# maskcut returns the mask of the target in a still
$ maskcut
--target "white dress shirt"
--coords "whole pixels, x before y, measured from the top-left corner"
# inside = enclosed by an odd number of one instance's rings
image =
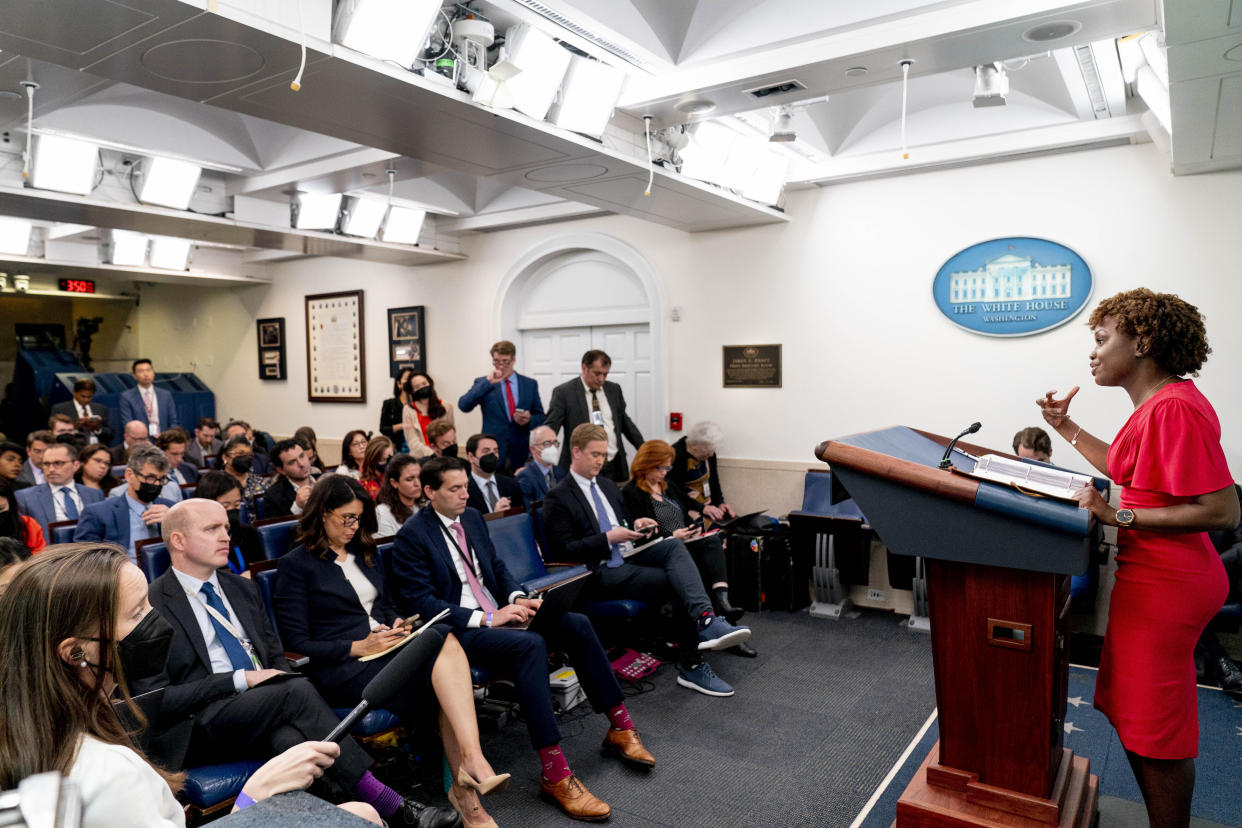
[[[84,508],[83,502],[73,483],[57,486],[50,486],[55,510],[55,517],[57,522],[64,521],[69,519],[65,511],[63,499],[62,491],[68,492],[76,507],[80,516]]]
[[[240,633],[244,631],[226,595],[221,587],[216,572],[206,581],[200,580],[173,567],[172,572],[187,592],[190,606],[198,622],[205,641],[213,673],[233,673],[235,691],[244,692],[248,687],[244,670],[234,668],[232,662],[220,641],[207,610],[206,596],[201,593],[203,584],[209,582],[224,604],[230,624]]]
[[[83,828],[112,828],[119,825],[138,826],[145,828],[185,828],[184,808],[174,797],[169,786],[142,757],[129,747],[108,744],[92,736],[83,736],[68,775],[77,785],[81,796]]]
[[[79,419],[87,419],[95,416],[91,411],[88,405],[83,405],[75,401],[74,404]],[[88,444],[94,444],[98,443],[98,438],[96,432],[90,432],[88,439]]]
[[[379,592],[358,565],[354,554],[347,552],[345,561],[337,559],[333,562],[340,567],[346,579],[354,590],[363,608],[367,614],[369,626],[373,630],[381,625],[371,615],[374,602],[379,596]]]
[[[154,392],[154,385],[145,388],[139,387],[140,394],[148,413],[148,433],[151,438],[157,437],[160,433],[160,414],[159,410],[158,399]]]
[[[477,474],[472,470],[470,473],[475,483],[479,488],[485,503],[489,505],[489,510],[494,511],[494,508],[488,497],[489,493],[489,484],[493,491],[497,502],[502,496],[499,492],[499,488],[494,475],[489,479]]]
[[[462,584],[461,597],[459,603],[461,607],[474,610],[467,626],[473,628],[482,627],[484,615],[469,586],[464,563],[456,545],[457,536],[452,528],[452,524],[460,521],[445,516],[437,511],[436,515],[441,522],[447,535],[445,542],[453,561],[457,576]],[[477,556],[469,546],[469,540],[467,536],[467,549],[462,550],[470,555],[474,571],[484,593],[497,607],[501,606],[488,589],[478,568]],[[517,597],[524,595],[522,591],[515,591],[508,597],[508,603],[513,603]],[[447,540],[450,536],[453,540]]]
[[[618,452],[613,416],[604,388],[602,387],[595,392],[603,419],[602,425],[607,432],[608,444],[608,450],[607,461],[611,462]],[[588,422],[594,422],[591,418],[593,413],[592,396],[592,389],[587,387],[585,381],[582,381],[585,397],[586,407],[588,415]]]
[[[582,490],[585,496],[593,514],[597,514],[594,500],[592,496],[591,489],[594,479],[589,479],[580,475],[571,468],[570,475]],[[596,487],[608,518],[613,528],[623,525],[619,520],[608,498],[596,483]],[[627,541],[618,544],[623,554],[627,553],[634,545]]]

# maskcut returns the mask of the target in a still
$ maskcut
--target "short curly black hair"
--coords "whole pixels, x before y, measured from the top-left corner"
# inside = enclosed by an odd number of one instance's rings
[[[1087,323],[1090,328],[1098,327],[1106,317],[1114,319],[1119,332],[1136,338],[1142,353],[1174,376],[1189,374],[1196,376],[1210,353],[1203,316],[1197,308],[1174,294],[1157,293],[1145,288],[1138,288],[1117,294],[1101,302],[1093,311]]]

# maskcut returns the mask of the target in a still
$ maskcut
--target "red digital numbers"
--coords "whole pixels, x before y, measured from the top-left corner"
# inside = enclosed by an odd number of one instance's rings
[[[79,279],[59,279],[59,289],[64,292],[91,294],[95,293],[95,282],[91,280]]]

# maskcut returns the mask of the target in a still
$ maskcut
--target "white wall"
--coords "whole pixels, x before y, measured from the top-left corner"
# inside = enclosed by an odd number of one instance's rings
[[[1033,400],[1045,391],[1083,385],[1071,412],[1087,429],[1109,440],[1130,412],[1124,392],[1090,386],[1086,313],[1052,332],[1020,339],[994,339],[961,331],[938,313],[931,297],[931,282],[942,262],[964,247],[996,236],[1032,234],[1075,248],[1096,274],[1096,299],[1140,285],[1178,293],[1205,311],[1214,352],[1198,382],[1222,415],[1226,450],[1234,470],[1242,469],[1242,433],[1230,415],[1242,408],[1242,332],[1232,318],[1240,298],[1235,273],[1237,228],[1242,225],[1242,172],[1174,178],[1156,148],[1145,144],[851,184],[789,194],[787,225],[691,235],[617,216],[479,235],[465,240],[468,261],[419,269],[336,260],[311,260],[271,266],[272,287],[186,292],[154,287],[143,296],[142,349],[173,364],[216,349],[213,364],[196,369],[216,389],[220,416],[244,416],[279,434],[310,422],[323,437],[338,437],[354,425],[376,428],[381,400],[388,395],[385,308],[427,304],[430,370],[447,401],[488,368],[487,346],[498,337],[492,314],[497,286],[518,257],[552,236],[586,231],[611,234],[642,253],[662,281],[670,306],[682,307],[682,322],[669,324],[669,409],[683,412],[687,423],[715,418],[728,434],[721,456],[813,463],[812,449],[822,439],[894,423],[953,433],[977,418],[984,426],[977,442],[1005,449],[1014,431],[1040,420]],[[366,290],[368,405],[307,404],[303,295],[357,288]],[[726,390],[721,387],[722,344],[783,343],[784,387],[778,390]],[[290,381],[274,384],[257,380],[254,318],[286,316]],[[175,330],[167,319],[185,315],[186,297],[194,300],[199,328]],[[478,424],[477,414],[459,418],[462,439]],[[1057,439],[1054,458],[1069,463],[1073,449]]]

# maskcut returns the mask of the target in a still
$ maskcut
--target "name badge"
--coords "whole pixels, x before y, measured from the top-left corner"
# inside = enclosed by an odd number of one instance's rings
[[[604,426],[604,419],[602,411],[591,411],[591,424],[599,426]]]

